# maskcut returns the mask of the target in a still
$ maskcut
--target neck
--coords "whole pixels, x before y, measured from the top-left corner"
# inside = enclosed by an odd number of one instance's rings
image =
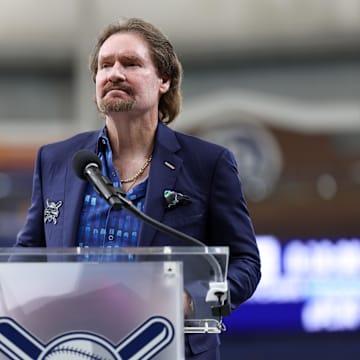
[[[119,174],[122,184],[122,188],[126,192],[138,183],[142,181],[148,176],[150,169],[151,155],[152,153],[157,125],[157,117],[150,118],[146,119],[132,118],[127,114],[116,114],[116,117],[106,116],[106,125],[113,155],[113,163]]]
[[[157,119],[145,119],[133,118],[122,113],[123,114],[116,114],[114,117],[106,116],[106,125],[112,149],[114,159],[121,159],[128,156],[135,157],[148,157],[152,151],[157,125]]]

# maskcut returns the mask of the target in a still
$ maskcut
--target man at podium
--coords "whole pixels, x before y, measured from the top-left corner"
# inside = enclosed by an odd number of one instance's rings
[[[180,112],[182,68],[174,49],[167,37],[153,25],[141,19],[131,18],[110,25],[101,33],[90,59],[90,68],[95,87],[96,105],[105,122],[100,130],[78,134],[64,141],[46,145],[39,149],[35,165],[32,197],[25,224],[18,236],[16,246],[29,247],[85,247],[184,246],[183,242],[141,222],[137,217],[123,209],[116,208],[101,197],[91,184],[78,178],[72,169],[72,159],[79,150],[87,149],[97,155],[103,175],[110,179],[111,185],[121,190],[125,197],[141,211],[159,221],[210,246],[227,246],[230,250],[228,276],[231,304],[233,309],[250,297],[255,290],[260,278],[260,260],[253,228],[244,197],[233,154],[225,148],[185,134],[174,131],[168,126]],[[186,359],[208,360],[219,359],[219,339],[217,335],[205,334],[185,336]],[[185,297],[186,304],[192,300]]]

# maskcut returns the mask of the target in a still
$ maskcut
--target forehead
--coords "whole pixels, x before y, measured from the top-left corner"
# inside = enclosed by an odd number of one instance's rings
[[[139,34],[130,32],[124,32],[122,33],[116,33],[107,38],[103,44],[100,48],[99,53],[99,59],[108,57],[117,56],[133,56],[141,58],[139,59],[147,60],[151,61],[150,51],[147,43],[143,37]]]

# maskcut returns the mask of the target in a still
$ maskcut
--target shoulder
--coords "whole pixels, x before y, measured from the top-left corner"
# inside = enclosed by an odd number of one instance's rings
[[[72,158],[76,152],[83,149],[96,150],[97,140],[99,132],[97,131],[90,131],[88,132],[80,133],[66,139],[48,144],[42,145],[38,151],[37,156],[37,161],[50,166],[55,166],[55,165],[59,166],[68,163]]]
[[[227,148],[221,145],[214,143],[210,142],[206,140],[193,135],[191,135],[176,131],[174,131],[176,137],[180,145],[182,152],[188,154],[191,158],[195,158],[209,161],[216,162],[224,157],[230,159],[231,163],[235,161],[232,152]]]
[[[43,148],[55,149],[58,148],[65,148],[71,146],[79,147],[84,146],[85,146],[90,143],[95,142],[95,144],[99,133],[99,131],[87,131],[89,132],[85,132],[77,134],[66,139],[51,143],[44,145],[43,144]]]
[[[99,131],[90,131],[86,132],[80,133],[66,139],[41,146],[40,151],[43,153],[52,153],[63,152],[64,154],[71,153],[75,152],[85,147],[88,148],[94,146],[94,150],[96,145]]]
[[[212,176],[215,172],[222,171],[237,174],[238,170],[235,158],[232,152],[227,148],[221,145],[210,142],[196,136],[169,129],[168,131],[168,145],[171,141],[172,150],[181,158],[186,169],[191,172],[196,173],[199,178]]]
[[[228,151],[228,149],[218,144],[213,143],[201,138],[191,134],[187,134],[170,128],[166,131],[169,131],[174,135],[180,146],[183,150],[187,150],[192,151],[196,150],[196,153],[203,154],[209,154],[209,151],[212,156],[215,154],[220,154]]]

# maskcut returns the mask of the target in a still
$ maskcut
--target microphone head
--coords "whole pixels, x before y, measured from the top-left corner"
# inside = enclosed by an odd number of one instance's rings
[[[101,168],[101,162],[97,155],[93,152],[89,150],[80,150],[73,156],[72,163],[73,170],[78,177],[84,180],[86,180],[85,170],[86,168],[89,164],[93,164],[99,168],[100,170]]]

